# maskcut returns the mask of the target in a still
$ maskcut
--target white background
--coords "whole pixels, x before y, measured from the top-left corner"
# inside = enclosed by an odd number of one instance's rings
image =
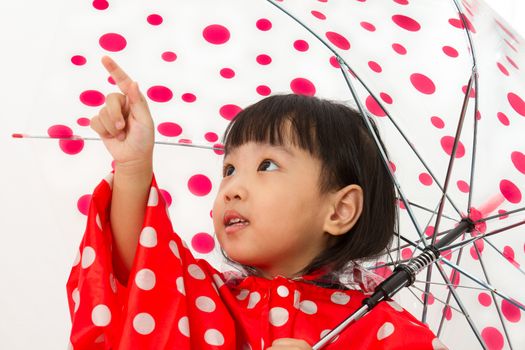
[[[72,0],[36,1],[1,1],[0,6],[0,118],[2,125],[0,129],[0,186],[0,349],[66,349],[70,325],[65,286],[71,265],[75,256],[82,232],[63,232],[59,214],[53,217],[45,216],[41,209],[49,206],[52,201],[45,189],[46,180],[38,173],[38,162],[34,158],[34,144],[10,138],[12,133],[24,131],[30,118],[39,117],[33,115],[32,102],[41,92],[36,89],[41,87],[39,59],[54,40],[60,16],[67,15],[63,13],[64,4]],[[521,35],[525,36],[525,23],[522,18],[525,13],[525,2],[518,0],[486,0],[490,5],[505,18]]]

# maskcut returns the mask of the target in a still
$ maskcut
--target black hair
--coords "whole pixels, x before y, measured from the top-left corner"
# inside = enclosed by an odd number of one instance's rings
[[[358,184],[363,190],[363,209],[360,217],[350,231],[345,234],[331,237],[326,249],[319,254],[301,273],[307,273],[326,267],[335,272],[344,269],[351,261],[366,261],[380,256],[391,243],[397,222],[397,208],[395,188],[388,167],[382,158],[378,148],[360,113],[345,104],[315,97],[291,94],[267,97],[239,112],[226,129],[223,139],[225,154],[247,142],[264,142],[275,146],[290,143],[308,152],[321,161],[320,192],[336,191],[350,184]],[[378,138],[379,134],[372,119],[367,116]]]

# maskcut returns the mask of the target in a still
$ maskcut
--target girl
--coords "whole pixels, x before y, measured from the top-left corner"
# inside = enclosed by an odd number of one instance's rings
[[[108,56],[101,61],[117,83],[123,94],[108,94],[105,107],[91,120],[91,126],[101,137],[115,161],[115,172],[97,187],[92,198],[86,232],[68,282],[68,296],[72,320],[71,347],[77,349],[308,349],[357,308],[373,286],[373,280],[353,262],[377,256],[385,250],[391,240],[396,218],[395,192],[388,173],[359,114],[345,106],[311,97],[290,95],[268,97],[239,113],[226,130],[223,177],[213,208],[213,222],[217,238],[227,258],[243,266],[248,274],[220,273],[205,261],[195,259],[173,230],[152,172],[154,126],[147,104],[136,83]],[[372,312],[340,334],[326,349],[445,349],[428,328],[392,301],[378,304]]]

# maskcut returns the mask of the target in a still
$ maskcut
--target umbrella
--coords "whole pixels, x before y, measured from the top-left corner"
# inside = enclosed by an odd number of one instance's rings
[[[446,1],[421,4],[404,1],[383,2],[380,8],[364,2],[317,2],[309,5],[291,2],[203,3],[214,11],[203,11],[191,4],[177,4],[177,14],[165,3],[147,9],[96,1],[90,7],[73,11],[68,20],[77,27],[90,25],[101,29],[78,36],[78,32],[63,33],[70,51],[57,53],[61,58],[48,73],[67,70],[70,78],[50,77],[55,94],[46,95],[46,104],[66,103],[77,116],[58,116],[53,120],[33,120],[27,134],[47,130],[51,136],[63,138],[76,134],[89,136],[86,119],[104,102],[104,92],[112,91],[97,61],[102,52],[112,52],[146,89],[156,121],[159,141],[214,145],[226,124],[242,107],[270,93],[290,91],[344,100],[362,107],[376,119],[391,155],[391,166],[400,186],[400,239],[388,258],[378,264],[380,273],[389,274],[391,260],[409,260],[419,250],[414,248],[427,236],[438,237],[468,215],[476,224],[475,230],[462,238],[472,245],[452,247],[428,274],[422,272],[413,288],[400,297],[403,305],[426,321],[450,347],[483,343],[486,348],[518,347],[525,342],[519,331],[523,326],[518,279],[524,274],[519,264],[523,254],[519,234],[523,216],[522,206],[524,145],[520,138],[524,114],[521,39],[480,1],[465,2],[461,5]],[[194,251],[210,258],[214,245],[211,226],[182,218],[208,216],[213,192],[221,158],[209,151],[157,147],[157,177],[161,185],[183,183],[187,186],[165,188],[165,197],[174,199],[170,210],[179,232],[187,235]],[[39,145],[50,178],[59,182],[50,169],[69,165],[77,167],[103,152],[101,147],[82,140],[59,140],[57,145]],[[100,161],[87,175],[93,184],[103,169]],[[88,193],[77,200],[79,210],[85,213]],[[459,338],[450,331],[468,328],[474,331]],[[182,156],[191,158],[193,168],[182,168]],[[354,86],[357,103],[347,86]],[[451,157],[455,161],[447,177]],[[68,87],[73,80],[81,87]],[[174,173],[180,174],[182,180],[175,180]]]

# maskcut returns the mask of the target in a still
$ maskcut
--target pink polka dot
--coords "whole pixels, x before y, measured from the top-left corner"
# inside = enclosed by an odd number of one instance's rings
[[[218,135],[216,133],[212,132],[207,132],[205,135],[205,139],[209,142],[216,142],[218,139]]]
[[[378,73],[382,72],[382,68],[377,62],[373,61],[369,61],[368,64],[369,68],[373,71],[377,73]]]
[[[192,144],[192,140],[183,138],[182,138],[178,140],[178,143],[185,144]]]
[[[511,64],[514,68],[519,70],[519,68],[517,64],[508,56],[506,56],[507,61]]]
[[[158,85],[159,86],[154,86],[150,87],[147,91],[147,96],[153,101],[161,103],[167,102],[171,100],[173,96],[173,94],[171,90],[167,87]]]
[[[395,2],[402,5],[407,5],[409,4],[408,0],[394,0],[394,2]]]
[[[380,97],[385,103],[390,104],[394,103],[393,102],[393,100],[391,96],[386,93],[382,92],[380,93]]]
[[[519,308],[515,305],[506,300],[502,300],[501,307],[502,312],[504,316],[509,322],[516,323],[520,321],[521,317],[521,312]]]
[[[224,145],[219,143],[217,143],[213,145],[214,149],[213,151],[218,155],[223,155],[224,153]]]
[[[265,18],[260,18],[262,19],[257,20],[256,25],[257,28],[262,31],[267,31],[271,29],[272,27],[272,25],[271,21]]]
[[[434,227],[432,226],[428,226],[425,230],[425,232],[424,232],[427,237],[431,237],[434,233]]]
[[[432,177],[427,173],[422,173],[419,175],[419,179],[420,183],[426,186],[428,186],[432,185],[433,181]]]
[[[393,22],[403,29],[414,32],[420,30],[421,28],[420,24],[417,21],[410,17],[403,15],[393,15],[392,18]]]
[[[392,43],[392,47],[395,52],[401,55],[405,55],[407,52],[406,48],[402,45],[398,43],[394,43],[393,45]]]
[[[503,215],[507,213],[508,212],[502,209],[501,209],[499,210],[498,211],[499,216],[500,214],[499,220],[502,220],[508,218],[508,215]]]
[[[267,96],[271,94],[271,90],[268,86],[264,85],[258,85],[256,89],[257,93],[262,96]]]
[[[263,54],[261,54],[256,57],[257,64],[258,63],[261,65],[267,65],[271,63],[272,61],[271,57],[269,55]]]
[[[377,102],[370,94],[365,100],[365,104],[368,110],[374,115],[378,117],[382,117],[387,116],[385,112]]]
[[[304,40],[296,40],[293,45],[296,50],[302,52],[304,52],[308,50],[309,48],[309,44]]]
[[[500,185],[500,190],[505,199],[512,203],[516,204],[520,202],[522,198],[522,197],[521,193],[519,189],[514,183],[509,180],[503,179],[505,180],[501,180]]]
[[[229,79],[233,78],[235,76],[235,72],[232,69],[228,68],[222,68],[220,71],[220,75],[224,78]]]
[[[492,299],[488,293],[482,292],[478,294],[478,300],[481,305],[487,307],[491,305],[492,303]]]
[[[93,107],[102,105],[105,101],[105,96],[100,92],[96,90],[87,90],[83,92],[82,92],[79,97],[81,102],[86,105],[89,106]]]
[[[115,85],[116,85],[116,83],[114,79],[112,78],[114,77],[109,76],[108,79],[107,79],[110,84]]]
[[[184,102],[190,103],[195,102],[197,98],[194,94],[190,93],[184,93],[181,97]]]
[[[212,184],[209,178],[206,176],[202,174],[196,174],[191,177],[188,181],[188,188],[192,194],[193,194],[197,196],[204,196],[208,194],[211,190],[212,188]]]
[[[92,5],[95,9],[100,10],[104,10],[108,8],[109,6],[109,5],[108,1],[104,0],[94,0],[92,3]]]
[[[497,66],[498,68],[504,75],[509,76],[509,73],[507,69],[499,62],[497,62]]]
[[[208,26],[204,29],[202,34],[205,40],[212,44],[218,45],[226,43],[230,38],[230,34],[229,30],[225,27],[221,25],[217,24],[213,24]]]
[[[511,158],[512,162],[517,170],[523,174],[525,174],[525,154],[522,153],[518,151],[515,151],[511,153]]]
[[[413,250],[410,248],[404,248],[401,252],[402,259],[405,260],[410,260],[413,255]]]
[[[455,58],[456,57],[458,57],[458,51],[454,48],[450,46],[443,46],[442,50],[447,56]]]
[[[326,18],[326,16],[322,13],[318,11],[312,10],[311,13],[313,16],[321,20],[325,20]]]
[[[90,119],[88,118],[82,117],[77,119],[77,124],[80,126],[89,126],[90,124]]]
[[[443,129],[445,125],[444,121],[439,117],[435,116],[433,116],[432,115],[431,120],[432,125],[439,129]]]
[[[384,267],[377,268],[373,270],[374,272],[380,276],[385,278],[389,277],[392,273],[393,271],[391,267],[387,266],[382,266]],[[380,261],[375,265],[377,266],[384,265],[384,262]]]
[[[171,206],[172,202],[172,197],[168,191],[163,189],[159,189],[161,194],[165,201],[168,207]]]
[[[504,340],[503,336],[499,330],[493,327],[486,327],[481,331],[481,335],[485,343],[489,350],[499,350],[503,349],[504,344]]]
[[[80,139],[74,140],[68,140],[60,139],[59,142],[59,146],[62,151],[67,154],[72,155],[79,154],[77,153],[81,152],[84,146],[84,140]]]
[[[161,16],[157,14],[152,14],[147,17],[147,22],[152,25],[157,26],[161,24],[162,24],[163,20],[162,16]]]
[[[328,40],[337,47],[343,50],[349,50],[351,46],[350,43],[345,37],[338,33],[329,31],[325,33],[325,34]]]
[[[507,98],[510,104],[515,111],[522,116],[525,116],[525,102],[521,97],[516,94],[511,92],[507,94]]]
[[[450,306],[446,306],[443,311],[444,315],[445,315],[445,319],[449,321],[452,319],[452,308],[451,310]]]
[[[91,194],[87,194],[80,197],[77,202],[77,208],[81,214],[85,215],[87,216],[89,211],[89,207],[92,195]]]
[[[309,80],[305,78],[294,78],[290,83],[290,87],[293,92],[298,95],[314,96],[316,92],[316,89],[314,84]]]
[[[126,39],[121,35],[116,33],[108,33],[103,35],[102,35],[99,40],[99,45],[104,49],[111,52],[117,52],[122,50],[126,47],[127,43]]]
[[[484,248],[484,242],[481,240],[477,240],[479,241],[475,241],[474,246],[473,244],[470,248],[470,254],[474,260],[479,260],[479,256],[483,254],[482,253]],[[476,251],[476,247],[478,248]]]
[[[395,173],[396,171],[396,166],[394,162],[390,161],[389,162],[389,167],[392,173]]]
[[[475,98],[475,93],[476,93],[474,88],[472,87],[470,91],[469,98]],[[463,85],[465,86],[462,86],[462,90],[463,94],[466,94],[467,92],[467,85]]]
[[[463,24],[460,19],[454,18],[452,18],[448,20],[449,24],[456,28],[461,29],[465,28],[464,27]]]
[[[441,138],[441,145],[446,154],[451,155],[455,139],[454,137],[450,136],[445,136]],[[465,154],[465,149],[462,143],[459,140],[456,152],[455,158],[460,158],[464,156]]]
[[[457,287],[460,283],[460,278],[461,274],[454,270],[453,270],[450,275],[449,278],[451,283],[454,288],[458,288]]]
[[[172,62],[176,60],[177,59],[177,55],[173,52],[169,51],[165,51],[167,52],[162,53],[161,57],[164,61],[168,62]]]
[[[212,236],[207,233],[201,232],[203,233],[198,233],[193,236],[191,242],[191,244],[194,250],[199,253],[204,254],[210,253],[214,248],[215,246],[215,242]]]
[[[515,257],[514,250],[509,246],[505,246],[503,250],[503,256],[508,260],[512,262],[512,260],[513,262]]]
[[[413,86],[420,92],[424,94],[432,94],[434,93],[436,89],[434,84],[432,80],[427,76],[423,74],[419,73],[415,73],[410,76],[410,80]]]
[[[508,46],[515,52],[517,53],[518,51],[518,49],[510,42],[506,39],[504,39],[504,41],[507,45]]]
[[[80,55],[76,55],[71,57],[71,62],[75,65],[80,66],[86,64],[87,61],[85,57]]]
[[[468,193],[470,189],[470,186],[465,181],[461,180],[457,181],[457,186],[460,191],[464,193]]]
[[[339,70],[340,66],[340,65],[336,57],[335,56],[331,56],[329,60],[329,62],[334,68],[338,68]]]
[[[158,132],[162,135],[165,136],[170,137],[174,137],[178,136],[182,133],[182,129],[178,124],[171,122],[163,122],[165,123],[160,123],[157,127]]]
[[[64,125],[60,125],[58,124],[52,126],[48,128],[47,132],[50,137],[53,138],[69,138],[73,136],[73,133],[72,129]]]
[[[242,111],[242,108],[236,105],[232,104],[228,104],[224,105],[220,108],[219,113],[221,116],[227,120],[232,120],[238,113]]]
[[[371,23],[364,21],[363,20],[360,24],[362,28],[363,28],[368,31],[372,32],[376,30],[376,27]]]
[[[504,125],[506,126],[510,125],[510,122],[508,118],[504,113],[500,112],[498,112],[497,115],[498,120]]]
[[[427,301],[428,305],[430,305],[434,304],[435,299],[432,293],[429,293],[427,297]],[[425,295],[423,292],[421,295],[421,299],[423,302]]]

